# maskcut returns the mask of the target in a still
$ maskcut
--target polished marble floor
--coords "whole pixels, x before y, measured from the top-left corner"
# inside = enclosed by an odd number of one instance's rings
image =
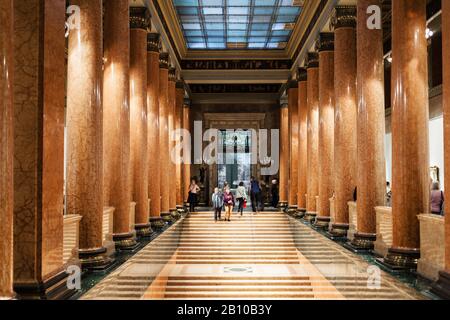
[[[422,299],[426,298],[417,291],[308,227],[283,213],[269,212],[254,215],[246,212],[243,217],[235,215],[231,222],[214,222],[212,212],[202,212],[189,215],[178,222],[85,294],[82,299],[263,299]]]

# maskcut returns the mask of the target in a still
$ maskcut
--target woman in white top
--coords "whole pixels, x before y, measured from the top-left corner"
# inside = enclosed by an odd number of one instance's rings
[[[238,214],[240,211],[242,217],[243,214],[244,206],[244,205],[247,199],[246,188],[245,190],[244,184],[242,181],[239,185],[239,186],[236,191],[236,199],[238,202]]]

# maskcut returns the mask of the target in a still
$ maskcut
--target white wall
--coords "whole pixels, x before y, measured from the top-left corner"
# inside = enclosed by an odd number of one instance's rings
[[[444,144],[443,134],[443,116],[438,117],[430,120],[429,124],[430,150],[430,167],[435,166],[439,167],[440,170],[441,188],[444,189],[444,149],[443,142]],[[392,184],[392,135],[389,129],[385,137],[385,145],[386,167],[386,176],[388,182],[389,180]]]

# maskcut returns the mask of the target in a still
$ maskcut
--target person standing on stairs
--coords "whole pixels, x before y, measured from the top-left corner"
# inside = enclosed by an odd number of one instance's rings
[[[212,197],[212,201],[214,212],[215,220],[216,222],[221,220],[221,215],[223,204],[223,195],[219,190],[219,188],[215,188],[214,193]]]
[[[231,222],[231,214],[235,205],[235,201],[234,197],[229,188],[227,188],[226,187],[224,196],[223,201],[225,208],[225,221]]]
[[[192,179],[191,184],[189,190],[189,195],[188,200],[190,207],[190,212],[195,212],[195,207],[198,201],[198,192],[201,190],[197,183],[195,179]]]
[[[238,202],[238,213],[240,213],[242,217],[243,215],[244,207],[247,200],[247,196],[243,181],[242,183],[241,181],[236,191],[236,199]]]

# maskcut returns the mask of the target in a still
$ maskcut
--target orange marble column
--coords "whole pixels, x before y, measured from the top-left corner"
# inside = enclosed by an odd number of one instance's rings
[[[335,102],[334,97],[334,33],[321,33],[318,40],[319,52],[319,178],[319,200],[315,225],[318,228],[328,229],[330,220],[330,198],[333,196],[334,186],[334,106]]]
[[[353,200],[354,189],[356,185],[357,155],[357,117],[356,94],[356,67],[357,63],[356,54],[356,7],[352,6],[336,7],[334,23],[335,43],[335,111],[334,152],[334,207],[335,205],[334,220],[330,230],[332,236],[346,237],[349,226],[349,215],[348,202]]]
[[[176,83],[176,96],[175,129],[182,129],[184,97],[185,93],[184,84],[181,80]],[[184,191],[183,193],[182,172],[182,166],[181,159],[178,159],[179,163],[177,163],[176,168],[176,200],[177,208],[183,208],[183,199]]]
[[[160,35],[157,33],[149,33],[147,36],[147,85],[148,123],[148,152],[149,162],[148,181],[149,185],[148,189],[150,202],[150,221],[153,228],[161,228],[163,225],[160,215],[161,211],[160,159],[159,126],[159,76],[159,49]]]
[[[298,178],[298,148],[299,138],[298,134],[299,130],[298,119],[298,82],[295,80],[291,80],[288,84],[287,94],[288,94],[289,125],[290,145],[290,158],[289,167],[290,171],[289,180],[289,209],[292,209],[296,211],[297,207]]]
[[[13,33],[13,0],[0,0],[0,62],[0,100],[0,233],[2,236],[2,240],[0,244],[0,299],[9,298],[13,297],[13,208],[14,204],[13,191],[13,154],[14,150],[13,145],[14,138],[13,133],[13,117],[14,113],[13,102],[13,40],[11,36]]]
[[[191,181],[191,165],[190,163],[186,163],[184,162],[182,166],[183,193],[182,195],[183,199],[183,203],[184,207],[187,201],[189,189]],[[188,102],[184,100],[183,105],[183,129],[191,133],[190,112],[190,106]],[[186,158],[184,154],[183,155],[184,160]],[[189,160],[191,158],[190,154],[189,156]],[[189,141],[189,144],[191,144],[191,141]],[[187,152],[184,149],[183,152]]]
[[[381,0],[359,0],[357,7],[357,95],[358,102],[357,123],[357,220],[358,230],[351,244],[355,249],[371,250],[376,239],[376,218],[375,207],[385,205],[386,181],[386,167],[384,150],[385,128],[384,77],[382,30],[366,28],[368,16],[367,11],[368,6],[373,5],[381,6]]]
[[[105,1],[104,29],[104,113],[103,131],[104,143],[104,204],[115,208],[114,215],[114,232],[113,237],[117,249],[127,250],[136,247],[135,233],[130,228],[131,181],[130,176],[130,135],[129,82],[130,41],[129,14],[129,1],[125,0]]]
[[[160,135],[160,147],[159,151],[160,161],[160,170],[161,214],[162,217],[166,217],[170,215],[170,201],[169,197],[170,191],[170,171],[169,138],[169,127],[168,119],[169,115],[168,92],[168,60],[169,56],[168,53],[161,53],[160,55],[159,84],[160,82],[159,91],[159,113]]]
[[[298,112],[299,132],[298,155],[298,194],[297,198],[298,206],[298,211],[303,214],[306,210],[307,179],[307,160],[308,156],[307,149],[308,116],[307,93],[307,70],[304,68],[299,68],[297,77],[298,83]]]
[[[280,209],[285,209],[288,205],[288,199],[289,177],[289,157],[290,153],[289,132],[289,110],[287,102],[281,102],[280,117],[281,122],[280,125],[280,156],[279,193],[280,197],[279,204]]]
[[[145,7],[131,7],[130,10],[130,117],[131,155],[130,160],[132,178],[133,182],[131,187],[132,193],[132,200],[136,202],[135,221],[135,228],[136,232],[139,237],[146,237],[151,236],[152,230],[149,221],[148,172],[149,168],[148,141],[147,94],[147,35],[150,22],[148,11]]]
[[[107,250],[103,246],[102,232],[103,212],[103,175],[102,146],[103,142],[102,125],[103,121],[102,104],[103,49],[102,42],[102,0],[72,0],[71,4],[80,6],[80,30],[71,31],[69,38],[67,86],[67,161],[66,206],[67,214],[77,214],[83,217],[80,222],[79,255],[83,267],[92,268],[100,268],[105,267],[113,261],[105,255]]]
[[[392,247],[383,261],[394,268],[417,268],[417,261],[420,257],[420,227],[417,215],[430,211],[429,143],[428,128],[429,117],[428,68],[426,30],[426,0],[409,1],[405,0],[398,0],[393,2],[392,77],[392,126],[393,154],[393,177],[392,182],[393,206],[392,210],[393,224],[393,240]]]
[[[443,99],[444,121],[444,149],[445,167],[450,169],[450,1],[442,1],[442,28],[443,50]],[[445,299],[450,300],[450,206],[446,205],[444,206],[445,214],[445,269],[439,273],[439,279],[433,287],[432,291]],[[450,199],[450,170],[445,170],[445,199]]]
[[[63,264],[64,166],[64,120],[65,98],[65,1],[48,1],[31,0],[27,1],[14,1],[14,34],[10,34],[14,39],[14,178],[14,290],[23,298],[65,298],[69,293],[66,284],[67,275]]]
[[[308,53],[307,66],[307,75],[308,79],[307,84],[308,118],[307,129],[307,150],[308,155],[307,160],[307,209],[305,219],[310,222],[314,220],[317,214],[316,201],[316,196],[318,196],[318,187],[319,161],[318,157],[319,137],[319,57],[317,53],[310,52]]]
[[[168,96],[168,124],[169,154],[168,152],[169,160],[169,171],[170,175],[169,182],[170,189],[169,196],[169,211],[171,212],[176,211],[176,165],[171,156],[171,153],[175,145],[175,141],[171,138],[175,127],[175,120],[176,98],[176,68],[170,68],[169,71]]]

